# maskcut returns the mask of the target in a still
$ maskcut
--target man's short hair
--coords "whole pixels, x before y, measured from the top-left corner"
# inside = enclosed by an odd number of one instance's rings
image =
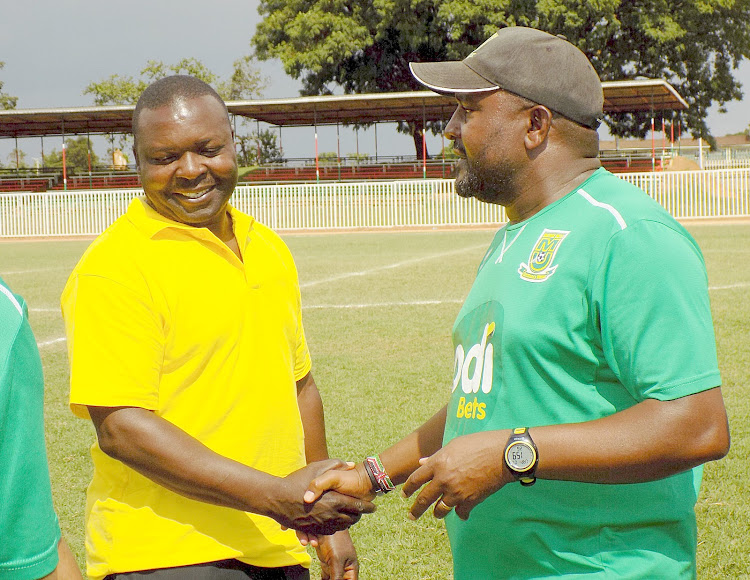
[[[135,137],[137,130],[137,125],[140,114],[143,109],[153,109],[173,104],[176,100],[194,98],[209,95],[214,97],[219,102],[227,113],[227,119],[229,117],[225,102],[212,86],[207,83],[195,77],[187,75],[175,75],[162,78],[149,85],[142,93],[135,107],[132,118],[132,132]]]

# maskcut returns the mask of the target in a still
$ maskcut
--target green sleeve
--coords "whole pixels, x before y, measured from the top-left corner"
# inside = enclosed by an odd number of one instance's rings
[[[613,236],[609,243],[605,257],[593,280],[591,302],[601,335],[601,347],[608,363],[617,377],[636,400],[648,399],[671,400],[706,390],[720,385],[714,331],[709,302],[707,275],[702,255],[694,240],[685,232],[660,222],[643,220],[627,227]]]

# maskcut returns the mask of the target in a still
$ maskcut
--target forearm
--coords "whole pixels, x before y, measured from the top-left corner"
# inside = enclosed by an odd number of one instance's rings
[[[724,456],[728,450],[729,438],[721,391],[717,388],[672,401],[646,400],[628,409],[598,420],[583,423],[531,428],[530,432],[539,450],[540,457],[537,472],[538,478],[598,483],[636,483],[664,478]]]
[[[380,458],[392,482],[397,485],[403,483],[409,476],[414,471],[419,467],[419,460],[424,457],[428,457],[441,449],[446,419],[447,407],[444,407],[413,432],[392,446],[380,453]]]
[[[43,577],[41,580],[81,580],[82,576],[76,560],[66,542],[64,538],[61,538],[58,544],[58,563],[54,571],[48,575]]]
[[[297,400],[304,431],[305,449],[306,460],[308,464],[317,461],[328,459],[329,455],[327,447],[323,406],[319,391],[312,376],[309,372],[304,378],[297,382]]]
[[[679,473],[726,454],[729,444],[726,418],[719,388],[671,401],[646,400],[630,408],[600,419],[578,423],[530,427],[529,432],[538,450],[539,460],[536,470],[536,478],[607,484],[639,483],[660,479]],[[507,429],[479,433],[456,438],[445,449],[470,464],[497,468],[501,486],[514,479],[504,464],[503,453],[511,432]]]
[[[122,408],[114,410],[91,407],[90,412],[96,426],[100,446],[105,453],[166,488],[188,498],[216,505],[267,515],[270,493],[273,487],[281,484],[281,480],[215,453],[199,441],[171,423],[146,410],[137,408]]]
[[[604,418],[575,424],[531,426],[529,432],[538,450],[536,478],[607,484],[639,483],[661,479],[684,471],[702,463],[722,457],[727,452],[729,444],[727,421],[720,390],[716,389],[670,401],[646,400],[628,409]],[[408,497],[421,488],[410,510],[411,517],[418,518],[433,504],[435,517],[444,517],[454,506],[458,516],[466,520],[473,508],[487,497],[515,479],[504,462],[504,450],[511,431],[507,429],[479,432],[456,437],[436,452],[408,478],[402,490]]]

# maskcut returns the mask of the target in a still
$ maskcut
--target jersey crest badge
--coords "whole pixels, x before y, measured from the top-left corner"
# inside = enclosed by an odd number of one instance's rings
[[[561,244],[570,231],[553,230],[545,229],[538,239],[530,255],[527,263],[521,263],[518,271],[520,275],[521,279],[532,282],[545,282],[555,271],[558,265],[553,265],[554,258]]]

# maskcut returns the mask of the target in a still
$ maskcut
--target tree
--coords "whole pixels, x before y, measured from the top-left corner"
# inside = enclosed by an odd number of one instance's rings
[[[255,132],[249,135],[236,137],[239,145],[238,159],[238,163],[243,166],[258,165],[268,163],[277,163],[283,161],[283,153],[278,146],[276,134],[270,129]]]
[[[227,81],[219,82],[216,88],[217,92],[227,101],[245,100],[261,96],[263,86],[267,83],[267,79],[261,76],[259,70],[255,67],[253,58],[250,56],[245,56],[233,62],[233,73]]]
[[[27,168],[26,159],[27,156],[25,152],[19,149],[13,148],[7,156],[8,163],[8,167],[13,167],[17,169],[23,169]]]
[[[92,82],[84,89],[83,94],[92,94],[95,106],[135,104],[145,88],[154,81],[173,74],[187,74],[198,78],[212,85],[225,100],[248,99],[259,95],[265,80],[254,67],[251,58],[246,56],[234,62],[232,74],[228,80],[221,82],[216,75],[198,60],[193,58],[184,58],[175,64],[167,65],[160,61],[149,60],[137,79],[130,76],[122,76],[115,74],[99,82]]]
[[[588,55],[603,80],[621,80],[640,76],[668,80],[691,106],[683,115],[683,122],[694,136],[711,137],[704,121],[709,107],[742,97],[741,86],[732,75],[742,58],[750,58],[750,0],[597,0],[585,3],[578,0],[336,0],[260,0],[259,12],[263,17],[252,40],[259,59],[280,58],[287,73],[303,82],[302,94],[331,94],[335,85],[347,93],[422,90],[409,73],[408,61],[433,61],[462,59],[500,27],[515,25],[531,26],[567,37]],[[644,137],[650,128],[650,112],[608,114],[605,121],[613,135]],[[411,132],[420,153],[419,126],[411,126]],[[439,124],[430,127],[436,133]]]
[[[0,83],[0,109],[4,110],[9,109],[15,109],[17,102],[17,97],[10,96],[2,91],[4,84],[1,80]],[[0,61],[0,69],[4,68],[6,62]]]
[[[72,173],[87,173],[90,166],[93,167],[99,165],[99,161],[98,157],[90,146],[89,138],[85,136],[81,136],[74,139],[70,138],[66,139],[66,169]],[[62,152],[54,149],[49,154],[44,156],[44,167],[62,167]]]
[[[84,90],[83,94],[93,94],[94,104],[99,106],[110,105],[134,105],[147,86],[156,80],[174,74],[186,74],[197,77],[213,86],[224,100],[241,100],[260,96],[263,86],[267,81],[254,66],[252,57],[246,56],[234,61],[232,75],[224,82],[198,60],[193,58],[184,58],[175,64],[167,65],[160,61],[150,60],[141,72],[139,78],[114,74],[104,80],[90,83]],[[124,151],[130,148],[130,135],[122,135],[119,140],[119,148]],[[114,149],[114,138],[111,138],[111,148]]]

